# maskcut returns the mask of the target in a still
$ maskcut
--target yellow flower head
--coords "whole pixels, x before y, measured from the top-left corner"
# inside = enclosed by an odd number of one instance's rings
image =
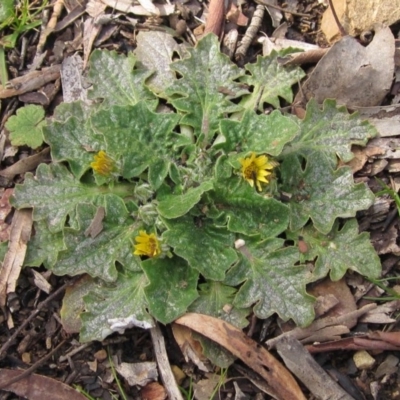
[[[256,152],[252,152],[250,157],[243,158],[239,159],[241,166],[241,172],[244,179],[246,179],[253,188],[256,184],[258,191],[262,191],[261,182],[266,183],[270,182],[266,177],[271,174],[272,169],[276,166],[276,163],[269,161],[267,155],[256,156]]]
[[[115,165],[114,160],[113,160],[107,155],[105,151],[101,150],[96,154],[94,156],[94,160],[90,165],[97,174],[108,177],[109,176],[110,176],[113,171],[115,167]]]
[[[137,243],[134,247],[135,248],[134,255],[153,257],[155,257],[161,254],[161,250],[160,243],[154,233],[148,234],[144,231],[140,230],[139,235],[135,239]]]

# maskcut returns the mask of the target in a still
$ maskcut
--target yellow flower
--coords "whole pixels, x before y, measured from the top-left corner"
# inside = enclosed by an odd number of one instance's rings
[[[161,250],[160,243],[154,233],[148,234],[144,231],[140,230],[139,235],[135,239],[137,243],[134,247],[135,248],[134,255],[153,257],[155,257],[161,254]]]
[[[97,174],[104,176],[110,176],[113,171],[115,167],[115,164],[113,160],[107,155],[105,151],[101,150],[95,155],[94,156],[94,160],[90,165]]]
[[[258,191],[262,191],[261,182],[266,183],[270,182],[266,177],[272,173],[271,171],[277,164],[272,161],[268,161],[268,157],[266,155],[256,156],[256,152],[252,152],[250,157],[243,158],[239,159],[241,166],[241,172],[244,179],[247,180],[252,187],[257,186]]]

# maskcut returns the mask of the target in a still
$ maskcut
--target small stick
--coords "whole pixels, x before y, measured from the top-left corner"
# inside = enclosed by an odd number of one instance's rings
[[[265,5],[257,5],[256,9],[254,13],[250,24],[242,40],[240,45],[236,51],[235,57],[237,61],[241,60],[246,56],[247,51],[256,35],[260,28],[264,15],[265,9]]]
[[[211,0],[209,6],[209,11],[205,27],[204,34],[212,32],[219,37],[222,31],[222,26],[223,28],[225,10],[224,1],[218,0]]]
[[[53,13],[45,29],[42,29],[41,33],[37,47],[36,54],[33,61],[31,69],[38,69],[43,59],[41,58],[48,36],[54,31],[57,24],[57,21],[61,14],[64,6],[64,0],[57,0],[53,8]]]
[[[176,383],[175,379],[170,366],[166,351],[165,342],[158,323],[156,323],[154,328],[150,329],[151,336],[154,350],[161,378],[170,400],[183,400],[183,398]]]
[[[333,16],[338,27],[340,33],[342,37],[347,36],[347,32],[345,30],[343,26],[340,22],[335,10],[334,6],[333,5],[332,0],[328,0],[329,5],[331,9]]]

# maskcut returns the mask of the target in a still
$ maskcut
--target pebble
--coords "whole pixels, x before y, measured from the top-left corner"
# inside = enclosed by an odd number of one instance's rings
[[[371,368],[374,364],[375,363],[375,359],[366,351],[365,350],[361,350],[361,351],[356,352],[353,357],[354,362],[357,368],[362,370],[366,370]]]

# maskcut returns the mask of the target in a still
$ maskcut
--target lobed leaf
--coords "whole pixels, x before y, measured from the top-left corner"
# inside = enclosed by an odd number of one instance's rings
[[[155,71],[147,80],[146,83],[149,88],[156,93],[161,93],[168,87],[175,78],[175,73],[172,71],[170,66],[175,52],[179,52],[179,46],[173,37],[173,36],[165,32],[157,31],[141,31],[137,36],[137,46],[134,52],[139,61],[150,71]]]
[[[225,141],[212,146],[217,149],[222,149],[228,153],[233,151],[242,152],[246,152],[253,151],[257,153],[266,153],[276,157],[282,152],[283,146],[293,139],[299,131],[298,125],[291,119],[282,115],[279,111],[274,111],[268,115],[258,115],[252,111],[246,111],[240,121],[223,119],[220,124],[222,134]]]
[[[306,168],[303,170],[299,157],[293,156],[285,157],[280,170],[283,183],[281,189],[292,197],[289,202],[290,216],[290,230],[297,230],[303,227],[310,217],[318,231],[327,234],[332,229],[335,219],[339,217],[346,218],[354,217],[357,211],[366,209],[374,203],[374,195],[363,183],[354,184],[352,170],[348,167],[342,167],[334,171],[324,153],[315,153],[307,159]]]
[[[350,161],[354,156],[351,150],[351,145],[358,145],[365,146],[368,140],[376,136],[377,132],[373,125],[359,117],[357,113],[349,114],[344,107],[337,107],[335,100],[325,100],[321,109],[315,100],[311,99],[307,105],[305,118],[299,124],[300,130],[299,134],[288,147],[284,151],[284,155],[295,154],[310,157],[315,153],[323,153],[329,162],[332,169],[337,166],[337,156],[344,162]]]
[[[6,123],[5,126],[10,132],[10,141],[13,146],[19,146],[26,145],[34,149],[35,149],[42,145],[43,139],[42,129],[46,123],[44,119],[45,115],[43,107],[36,105],[28,105],[19,109],[18,109],[15,116],[11,116]]]
[[[111,324],[108,320],[119,318],[126,318],[133,315],[137,320],[153,325],[153,320],[147,311],[147,301],[144,293],[144,289],[148,282],[144,273],[125,270],[118,274],[117,280],[113,283],[108,283],[97,281],[97,287],[87,295],[84,298],[86,312],[81,315],[82,327],[80,337],[80,342],[89,342],[95,340],[102,340],[114,332],[111,328]]]
[[[80,231],[64,228],[64,238],[67,249],[60,252],[58,261],[52,270],[57,275],[75,275],[86,273],[93,277],[98,277],[105,281],[111,282],[117,280],[117,273],[116,262],[120,264],[127,270],[137,271],[141,270],[139,257],[133,255],[133,240],[139,231],[139,226],[134,224],[128,213],[124,203],[121,198],[108,196],[104,201],[105,215],[103,223],[103,231],[93,238],[87,231],[96,213],[96,207],[89,204],[82,204],[77,206],[77,218],[79,222]]]
[[[247,64],[244,68],[251,73],[248,75],[244,75],[240,80],[253,87],[252,92],[244,97],[240,103],[245,109],[255,111],[264,112],[264,103],[268,103],[276,108],[280,108],[280,97],[292,104],[293,98],[292,86],[300,81],[305,76],[305,72],[300,68],[296,66],[283,66],[279,63],[278,59],[298,50],[289,48],[278,52],[272,51],[270,55],[264,57],[258,56],[255,64]]]
[[[244,282],[237,294],[233,304],[239,308],[245,308],[254,305],[254,312],[257,317],[264,319],[269,317],[275,312],[285,321],[291,318],[297,325],[305,326],[311,323],[314,317],[313,298],[307,294],[305,290],[308,274],[304,266],[296,265],[299,257],[297,248],[290,247],[270,252],[264,248],[264,243],[246,241],[246,247],[241,249],[243,256],[239,263],[230,270],[226,280],[227,285],[240,281]]]
[[[158,188],[168,173],[169,165],[173,157],[171,148],[168,144],[172,131],[180,117],[171,113],[158,114],[151,112],[144,101],[132,106],[113,106],[109,109],[100,111],[91,117],[91,123],[96,133],[104,137],[106,153],[120,163],[120,175],[127,179],[138,176],[149,167],[149,182],[154,188]]]
[[[136,58],[132,53],[128,53],[128,56],[119,55],[114,51],[98,50],[94,50],[91,55],[89,60],[90,68],[88,77],[93,83],[93,87],[89,94],[90,99],[103,99],[103,106],[108,107],[114,105],[134,105],[140,101],[147,101],[153,110],[158,102],[156,98],[144,85],[145,80],[151,75],[151,71],[138,69],[134,69],[136,62]]]
[[[34,234],[29,241],[26,255],[24,261],[25,266],[39,267],[43,264],[45,268],[52,269],[58,260],[58,253],[63,250],[66,250],[66,246],[64,240],[64,235],[62,231],[54,233],[50,231],[44,220],[40,221],[34,222]]]
[[[291,233],[288,237],[295,238],[301,235],[309,250],[303,256],[312,260],[316,258],[315,267],[312,273],[312,279],[313,281],[323,278],[329,274],[331,279],[334,281],[340,280],[345,274],[347,270],[351,270],[368,277],[375,278],[380,277],[381,267],[380,259],[372,245],[369,238],[369,234],[365,232],[359,234],[359,230],[357,220],[351,219],[346,222],[342,228],[337,220],[329,234],[325,235],[318,231],[311,225],[305,227],[299,231]]]
[[[198,218],[197,220],[190,216],[185,216],[177,219],[165,221],[168,230],[164,232],[163,237],[168,245],[172,246],[175,253],[187,261],[191,267],[196,269],[206,278],[220,281],[224,279],[226,270],[237,260],[237,254],[233,247],[235,236],[224,228],[215,227],[212,220]]]
[[[93,184],[83,183],[77,180],[68,170],[63,164],[41,164],[37,169],[35,178],[31,173],[26,173],[24,184],[16,186],[12,202],[15,207],[19,209],[33,207],[33,220],[38,221],[45,220],[51,233],[55,233],[63,230],[67,217],[69,225],[72,229],[79,230],[79,222],[76,213],[76,205],[83,203],[91,203],[98,206],[104,205],[105,198],[109,196],[116,196],[110,192],[118,192],[118,188],[98,187]]]
[[[101,135],[96,134],[90,124],[90,120],[82,121],[83,114],[76,117],[70,117],[65,121],[62,122],[54,121],[44,128],[44,136],[46,141],[51,147],[51,153],[53,161],[61,162],[62,161],[67,161],[73,174],[80,179],[84,173],[90,168],[90,163],[93,161],[94,153],[105,149],[106,145],[104,139]],[[72,111],[77,108],[72,106]],[[68,107],[64,107],[64,110],[67,111]]]
[[[220,119],[227,113],[231,113],[242,110],[240,106],[234,104],[231,100],[247,92],[235,80],[244,73],[219,51],[219,41],[215,35],[209,34],[199,41],[194,49],[189,49],[190,57],[171,64],[171,68],[183,77],[174,81],[165,92],[169,101],[183,116],[181,123],[193,127],[196,136],[204,135],[207,144],[218,129]]]

